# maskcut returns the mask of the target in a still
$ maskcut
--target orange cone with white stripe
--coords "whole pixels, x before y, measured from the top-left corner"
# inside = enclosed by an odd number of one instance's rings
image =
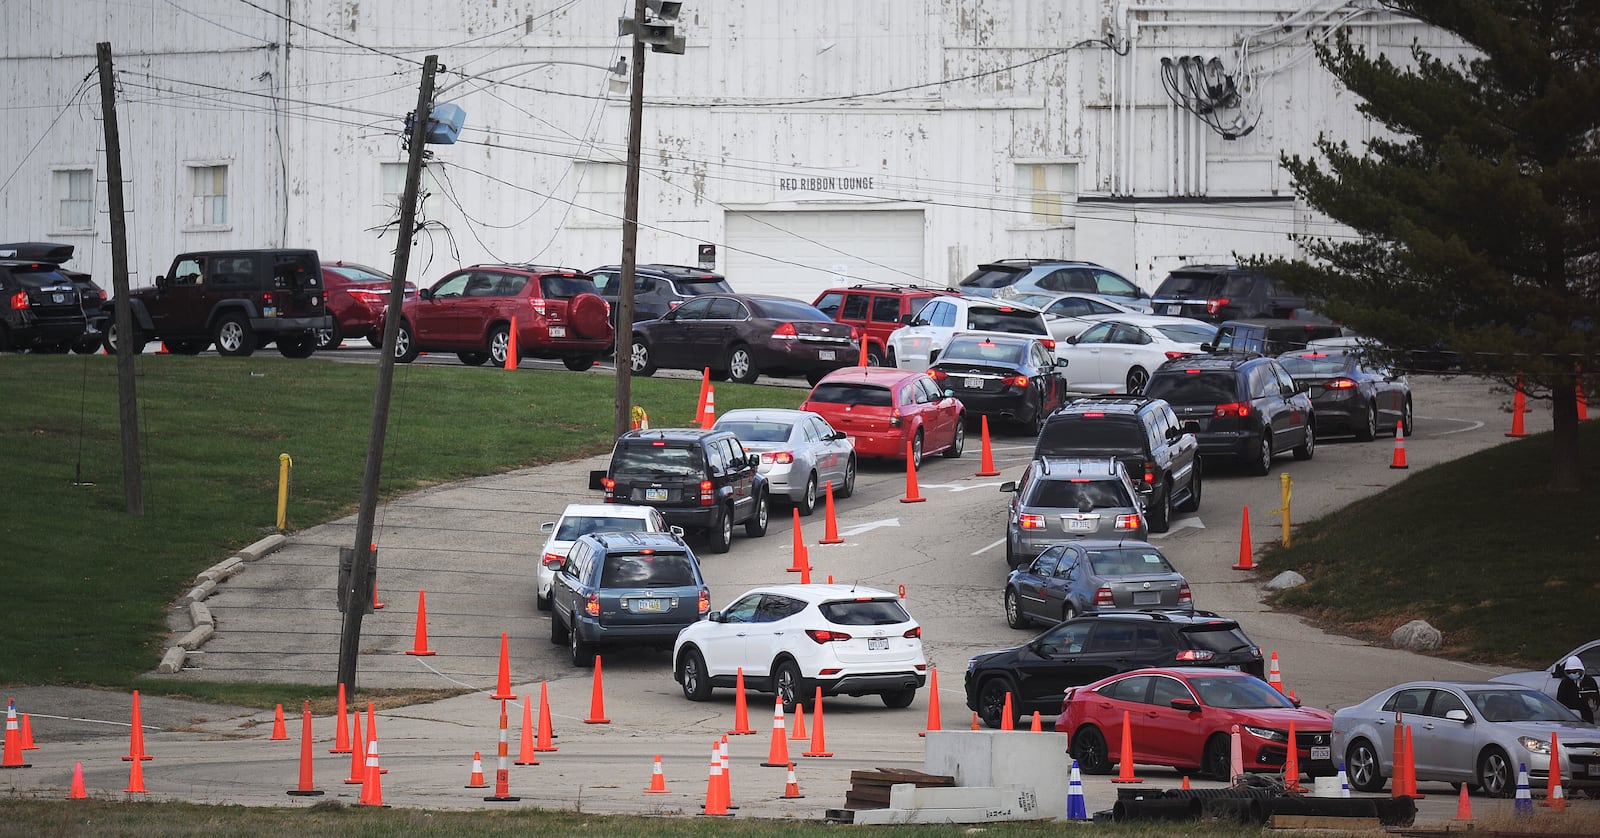
[[[1560,747],[1557,733],[1552,730],[1551,735],[1549,764],[1546,799],[1541,801],[1539,805],[1550,807],[1555,812],[1565,812],[1566,804],[1561,774],[1560,753]]]
[[[716,417],[714,386],[708,385],[700,419],[700,424],[702,429],[709,429],[714,426]]]
[[[1279,666],[1279,659],[1277,651],[1273,650],[1270,656],[1270,663],[1267,681],[1273,688],[1281,694],[1285,693],[1282,682],[1281,673]]]
[[[8,699],[8,703],[4,737],[3,760],[0,760],[0,768],[27,768],[32,766],[25,762],[22,753],[23,742],[13,699]]]
[[[643,792],[647,794],[667,794],[669,792],[665,785],[661,757],[658,753],[654,758],[651,777],[650,786]]]
[[[805,797],[800,792],[795,772],[795,767],[792,762],[788,766],[785,788],[784,792],[779,799],[799,799]]]
[[[787,746],[787,729],[784,715],[783,700],[781,695],[775,698],[775,706],[772,724],[772,736],[768,760],[760,765],[766,767],[786,767],[790,762]]]
[[[471,766],[471,771],[468,784],[463,787],[470,789],[488,788],[488,784],[485,778],[483,771],[481,757],[481,753],[475,751],[473,755]]]
[[[1403,422],[1397,422],[1395,432],[1395,442],[1392,461],[1390,467],[1392,469],[1408,469],[1407,459],[1404,435]]]
[[[509,759],[508,714],[505,702],[502,702],[499,724],[499,737],[497,745],[497,766],[495,786],[493,794],[484,798],[485,801],[496,802],[513,802],[521,800],[520,796],[511,796],[509,790]]]
[[[367,753],[365,769],[365,776],[360,797],[357,805],[361,806],[384,807],[382,796],[378,741],[375,737],[369,737],[367,744]]]
[[[732,814],[727,811],[727,801],[723,800],[722,764],[720,756],[720,743],[714,743],[712,747],[711,759],[709,764],[707,788],[702,814],[708,816],[728,816]]]

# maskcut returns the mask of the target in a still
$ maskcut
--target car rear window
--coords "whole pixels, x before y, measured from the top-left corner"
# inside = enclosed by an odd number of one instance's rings
[[[910,617],[897,599],[870,599],[866,600],[850,600],[826,602],[819,605],[819,610],[829,622],[840,625],[863,626],[892,625],[911,621]]]
[[[619,446],[613,454],[611,468],[612,474],[650,474],[692,476],[700,475],[704,470],[702,453],[698,446],[676,445],[661,443],[642,442]]]
[[[1021,363],[1025,346],[1017,343],[992,341],[975,338],[963,338],[958,336],[952,340],[940,356],[939,361],[974,361],[980,363],[1001,363],[1015,366]]]
[[[540,292],[542,297],[548,299],[568,299],[582,293],[597,293],[593,278],[586,275],[545,275],[540,278]]]
[[[819,309],[807,303],[771,298],[763,298],[749,300],[751,306],[759,316],[788,321],[833,321]]]
[[[716,423],[716,429],[732,431],[741,441],[752,442],[783,442],[789,439],[792,425],[780,422],[748,420],[750,421],[735,420],[737,421],[720,421]]]
[[[681,277],[674,280],[677,289],[682,295],[689,296],[718,293],[733,293],[732,287],[726,280],[716,277]]]
[[[1092,508],[1121,507],[1130,507],[1134,504],[1119,480],[1095,480],[1087,482],[1075,482],[1064,478],[1037,481],[1026,503],[1031,506],[1078,509],[1087,501]]]
[[[1133,416],[1088,416],[1070,413],[1051,418],[1043,428],[1036,444],[1035,456],[1068,456],[1088,454],[1104,454],[1120,451],[1142,451],[1145,445],[1146,435],[1142,424]]]
[[[563,519],[555,535],[556,539],[564,541],[575,541],[582,535],[601,532],[642,532],[647,530],[647,521],[643,518],[627,516],[576,516]]]
[[[1087,551],[1091,567],[1094,573],[1101,576],[1122,576],[1142,574],[1169,573],[1173,572],[1172,566],[1160,552],[1151,548],[1129,548],[1119,547],[1115,548]]]
[[[693,562],[686,553],[679,552],[656,552],[652,553],[608,553],[605,557],[599,585],[604,588],[627,587],[669,587],[692,586],[697,584]]]
[[[1044,335],[1048,333],[1038,312],[1030,309],[1012,308],[995,308],[979,306],[973,306],[968,309],[967,328],[972,330]]]
[[[1164,399],[1173,405],[1210,404],[1227,403],[1237,400],[1238,376],[1230,371],[1201,371],[1195,374],[1181,368],[1153,376],[1145,391],[1147,397]]]
[[[1169,274],[1157,289],[1156,296],[1163,297],[1176,297],[1205,298],[1223,296],[1248,296],[1257,277],[1249,275],[1206,273],[1176,273]]]
[[[821,383],[815,388],[807,401],[857,406],[892,407],[891,391],[887,388],[875,385],[835,383]]]
[[[1247,650],[1253,645],[1236,624],[1229,621],[1212,622],[1183,627],[1182,631],[1194,648],[1224,654]]]
[[[1021,269],[1005,266],[985,265],[980,267],[959,282],[960,286],[993,289],[1009,286],[1017,282],[1023,273]]]
[[[1279,361],[1291,375],[1333,375],[1343,373],[1347,364],[1347,355],[1342,351],[1310,351],[1279,356]]]

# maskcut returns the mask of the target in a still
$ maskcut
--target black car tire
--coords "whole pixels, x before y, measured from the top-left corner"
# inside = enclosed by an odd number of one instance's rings
[[[135,355],[142,353],[147,343],[147,338],[136,325],[131,328],[130,333],[129,347]],[[103,340],[108,354],[114,355],[118,354],[117,328],[114,322],[107,326]],[[4,339],[0,337],[0,343],[4,343]],[[4,334],[3,330],[0,330],[0,335]]]
[[[900,709],[908,707],[914,702],[917,691],[914,687],[880,694],[881,700],[886,707],[894,709]]]
[[[1141,395],[1148,384],[1150,376],[1149,372],[1138,366],[1134,366],[1128,372],[1126,380],[1127,393],[1131,395]]]
[[[1364,739],[1357,739],[1348,746],[1346,757],[1347,779],[1352,789],[1370,793],[1382,791],[1385,784],[1381,769],[1381,759],[1371,743]]]
[[[344,338],[343,329],[335,317],[329,329],[320,329],[315,331],[317,350],[337,349],[342,343]]]
[[[170,353],[193,356],[201,353],[210,346],[210,341],[203,339],[187,339],[183,340],[175,340],[166,342]]]
[[[1377,436],[1378,411],[1375,403],[1368,403],[1364,423],[1357,430],[1355,436],[1358,441],[1367,442],[1373,441]]]
[[[1273,457],[1272,442],[1272,433],[1270,427],[1264,427],[1261,433],[1255,458],[1248,464],[1250,472],[1258,476],[1267,475],[1270,471]]]
[[[980,685],[977,696],[977,713],[986,726],[992,729],[1001,729],[1003,720],[1005,700],[1008,693],[1012,696],[1012,712],[1018,712],[1018,701],[1015,688],[1008,676],[996,676],[986,680]]]
[[[71,347],[72,351],[78,354],[95,354],[102,348],[102,340],[98,335],[94,335],[77,340]]]
[[[1021,611],[1020,601],[1016,590],[1008,587],[1004,593],[1004,609],[1007,625],[1013,629],[1020,629],[1025,628],[1029,625],[1030,621]]]
[[[419,356],[420,352],[413,329],[410,323],[402,320],[398,327],[394,349],[396,363],[411,363]]]
[[[302,359],[311,357],[317,349],[315,334],[305,334],[297,337],[280,336],[276,341],[279,353],[285,358]]]
[[[759,538],[764,536],[768,530],[769,512],[768,499],[766,493],[762,492],[755,497],[755,508],[744,524],[746,536],[750,538]]]
[[[797,664],[792,659],[786,658],[775,664],[772,677],[772,691],[782,703],[786,714],[792,714],[796,706],[807,697],[803,678]]]
[[[922,431],[919,429],[914,436],[912,447],[912,459],[911,466],[913,470],[920,469],[923,458],[923,451],[924,437]]]
[[[716,382],[723,382],[728,380],[728,374],[727,370],[711,369],[708,374],[709,379]]]
[[[1493,798],[1509,798],[1516,790],[1516,783],[1511,762],[1505,751],[1497,747],[1490,747],[1479,757],[1477,771],[1478,785],[1484,795]]]
[[[497,368],[502,368],[506,365],[510,348],[510,334],[508,326],[501,325],[492,329],[488,336],[488,345],[487,349],[490,362]],[[518,362],[513,360],[514,365]]]
[[[805,373],[805,379],[811,386],[815,387],[831,370],[812,370]]]
[[[565,356],[562,360],[567,369],[577,372],[587,371],[594,366],[597,360],[597,356],[593,355],[583,355],[579,356]]]
[[[465,351],[457,353],[458,358],[464,365],[473,366],[483,366],[489,359],[489,353],[482,351]]]
[[[869,344],[867,351],[867,360],[868,366],[877,367],[882,367],[886,365],[885,361],[886,357],[882,349]]]
[[[1409,395],[1405,401],[1402,410],[1402,418],[1399,424],[1405,435],[1409,437],[1412,433],[1413,423],[1413,406]]]
[[[1308,417],[1304,430],[1304,438],[1302,444],[1294,448],[1292,453],[1296,460],[1307,461],[1314,457],[1316,440],[1314,429],[1314,417]]]
[[[549,596],[541,595],[536,593],[536,609],[539,611],[549,611],[551,608],[551,600]]]
[[[384,337],[383,331],[375,328],[367,333],[366,339],[371,347],[381,349],[383,345]]]
[[[550,641],[552,645],[562,645],[568,643],[568,631],[562,622],[559,614],[553,612],[551,616],[551,624]]]
[[[678,663],[678,677],[684,697],[690,701],[698,702],[707,700],[711,696],[712,690],[703,655],[695,648],[691,647],[681,652]]]
[[[656,372],[657,368],[651,360],[651,353],[649,345],[642,337],[635,335],[631,347],[630,369],[633,375],[644,377],[652,376]]]
[[[594,661],[594,651],[592,645],[582,640],[580,634],[574,625],[568,629],[568,647],[570,660],[573,666],[582,668],[591,667]]]
[[[1208,739],[1203,748],[1200,770],[1201,774],[1214,780],[1230,782],[1232,769],[1231,740],[1227,735],[1215,734]]]
[[[1147,513],[1148,528],[1151,533],[1164,533],[1169,531],[1172,514],[1171,493],[1171,485],[1170,480],[1165,480],[1151,491],[1149,507]]]
[[[804,489],[800,498],[794,501],[794,506],[803,517],[813,515],[817,504],[818,484],[818,476],[813,470],[808,476]]]
[[[1009,569],[1016,570],[1022,563],[1022,558],[1015,549],[1011,541],[1009,524],[1004,540],[1005,559]]]
[[[854,492],[857,475],[857,462],[853,454],[851,455],[847,462],[846,472],[843,484],[835,491],[836,498],[848,498],[852,496]]]
[[[720,509],[711,527],[707,529],[708,546],[710,551],[716,553],[727,553],[731,547],[733,521],[731,509],[725,506]]]
[[[1198,510],[1201,502],[1203,491],[1203,471],[1200,458],[1196,457],[1193,464],[1189,491],[1185,501],[1175,507],[1178,512],[1193,512]]]
[[[246,357],[252,355],[256,347],[256,337],[246,317],[242,314],[235,312],[224,315],[218,322],[213,332],[213,341],[219,354],[230,357]]]
[[[951,459],[960,458],[964,452],[965,437],[966,433],[964,417],[958,417],[955,426],[954,437],[950,446],[942,452],[944,457]]]
[[[1111,773],[1113,765],[1105,736],[1098,727],[1087,725],[1070,734],[1070,752],[1084,774],[1102,775]]]
[[[743,344],[736,344],[729,350],[726,366],[728,371],[729,379],[736,383],[747,384],[754,383],[759,376],[759,371],[756,367],[750,348]]]

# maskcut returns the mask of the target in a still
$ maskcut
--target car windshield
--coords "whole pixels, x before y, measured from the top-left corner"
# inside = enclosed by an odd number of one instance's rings
[[[992,266],[981,266],[958,283],[965,287],[972,287],[990,289],[1005,287],[1013,284],[1022,276],[1022,272],[1016,268]]]
[[[1183,628],[1183,634],[1191,645],[1199,649],[1224,654],[1252,649],[1252,644],[1234,622],[1217,621]]]
[[[971,361],[981,363],[997,363],[1016,366],[1021,363],[1024,346],[1014,342],[999,342],[987,339],[957,336],[953,338],[939,358],[940,362],[949,361]]]
[[[596,287],[592,278],[585,275],[546,275],[540,278],[541,297],[549,299],[568,299],[582,293],[596,293]]]
[[[1109,453],[1141,451],[1145,443],[1143,426],[1135,419],[1106,416],[1085,416],[1068,414],[1054,418],[1046,423],[1037,441],[1035,456],[1067,456],[1081,454],[1103,455]]]
[[[1079,509],[1086,500],[1092,509],[1106,507],[1131,507],[1132,502],[1119,481],[1101,480],[1078,482],[1068,479],[1038,481],[1026,504],[1032,506]]]
[[[1571,722],[1579,719],[1572,711],[1541,692],[1525,689],[1506,689],[1502,690],[1479,690],[1470,692],[1469,696],[1474,706],[1487,722],[1515,722],[1530,721]]]
[[[620,446],[613,455],[611,466],[614,474],[633,473],[692,476],[698,476],[704,471],[702,454],[697,447],[668,445],[664,443],[653,442]]]
[[[1185,368],[1152,376],[1144,395],[1151,398],[1161,398],[1174,405],[1207,404],[1235,402],[1236,376],[1231,372],[1190,371]]]
[[[969,309],[966,328],[972,330],[1024,334],[1048,334],[1042,322],[1042,316],[1035,310],[1008,307],[996,308],[974,306]]]
[[[1170,573],[1174,570],[1163,555],[1153,548],[1135,548],[1118,547],[1103,549],[1092,549],[1087,551],[1093,573],[1098,576],[1125,576],[1147,574]]]
[[[860,406],[888,407],[892,405],[891,393],[888,388],[874,385],[835,383],[821,383],[813,390],[808,400],[814,402]]]
[[[1155,326],[1156,330],[1169,339],[1176,342],[1198,344],[1210,341],[1214,338],[1217,331],[1215,327],[1197,323],[1193,325],[1185,324],[1169,324]]]
[[[1336,375],[1344,372],[1348,363],[1348,358],[1345,352],[1338,350],[1331,351],[1311,351],[1292,353],[1279,356],[1280,362],[1291,375]]]
[[[692,561],[685,553],[655,552],[638,554],[622,553],[606,554],[599,584],[604,588],[629,587],[669,587],[692,586],[697,584]]]
[[[818,309],[806,303],[775,298],[750,298],[750,305],[760,317],[789,321],[833,321]]]
[[[563,541],[574,541],[582,535],[599,532],[642,532],[648,529],[646,519],[637,517],[605,516],[575,516],[563,518],[555,534],[555,539]]]
[[[786,442],[790,437],[792,424],[784,422],[752,420],[724,420],[716,422],[715,427],[720,430],[728,430],[734,432],[743,442]]]
[[[828,621],[837,625],[864,626],[891,625],[910,622],[910,617],[897,599],[866,599],[825,602],[819,605],[819,610]]]
[[[1251,675],[1220,675],[1192,676],[1187,679],[1203,704],[1216,708],[1239,709],[1294,708],[1294,703],[1266,682]]]

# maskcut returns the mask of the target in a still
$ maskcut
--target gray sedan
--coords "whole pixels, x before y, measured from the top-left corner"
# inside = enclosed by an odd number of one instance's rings
[[[721,415],[715,423],[715,429],[734,431],[748,453],[760,453],[759,471],[768,481],[769,497],[787,499],[805,516],[812,514],[824,492],[824,487],[831,481],[835,498],[849,497],[853,492],[857,469],[853,442],[843,431],[837,431],[822,417],[809,411],[769,408],[731,410]]]
[[[1050,624],[1077,616],[1113,610],[1154,609],[1193,610],[1190,585],[1154,545],[1140,541],[1080,540],[1060,543],[1045,550],[1029,564],[1011,572],[1004,592],[1007,623],[1013,628],[1022,628],[1035,620]]]
[[[1537,690],[1493,682],[1418,681],[1387,688],[1355,706],[1338,710],[1334,716],[1334,754],[1345,761],[1351,787],[1366,792],[1381,791],[1393,770],[1394,734],[1397,723],[1411,726],[1416,780],[1474,785],[1490,797],[1511,797],[1516,791],[1519,765],[1526,765],[1532,789],[1547,787],[1551,734],[1558,735],[1564,788],[1600,788],[1600,727],[1580,721],[1574,713]]]

